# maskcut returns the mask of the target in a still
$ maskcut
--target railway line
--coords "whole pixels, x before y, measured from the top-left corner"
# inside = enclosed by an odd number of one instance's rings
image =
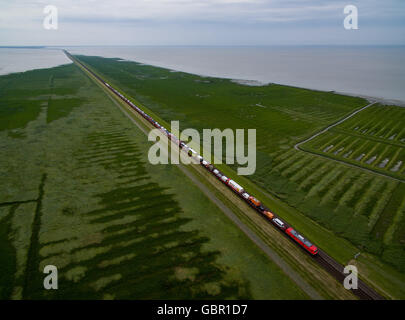
[[[343,273],[344,268],[341,264],[337,262],[322,250],[319,250],[318,254],[315,258],[318,264],[322,265],[328,272],[334,276],[338,281],[343,282],[346,275]],[[360,279],[358,279],[358,288],[352,290],[360,299],[365,300],[384,300],[384,298]]]
[[[110,91],[126,103],[128,107],[132,109],[138,113],[152,125],[157,128],[168,137],[168,139],[177,144],[180,150],[187,153],[189,157],[194,158],[202,166],[218,179],[220,183],[225,184],[230,190],[236,194],[269,223],[273,225],[279,231],[291,241],[298,245],[309,254],[310,254],[315,261],[329,273],[336,278],[339,282],[343,283],[343,279],[347,276],[343,271],[344,267],[320,249],[311,243],[295,230],[286,222],[272,212],[257,199],[248,193],[239,185],[234,181],[227,177],[211,164],[205,160],[192,149],[176,137],[128,99],[81,62],[76,59],[66,51],[64,51],[68,58],[70,58],[73,62],[78,64],[103,84]],[[358,284],[358,289],[352,290],[355,295],[364,300],[380,300],[385,299],[365,283],[359,279]]]

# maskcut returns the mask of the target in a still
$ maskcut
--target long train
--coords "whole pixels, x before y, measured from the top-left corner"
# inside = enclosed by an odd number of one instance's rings
[[[261,216],[283,232],[310,254],[314,256],[318,254],[318,248],[300,234],[279,217],[262,204],[262,202],[253,196],[247,193],[244,188],[234,181],[226,176],[206,160],[194,150],[170,132],[137,106],[109,84],[102,79],[81,62],[76,60],[79,64],[105,85],[110,90],[121,99],[129,105],[156,128],[157,128],[173,142],[179,146],[179,149],[187,153],[189,157],[192,157],[219,180],[234,192],[248,204],[258,212]],[[66,52],[66,54],[70,56],[70,54]]]

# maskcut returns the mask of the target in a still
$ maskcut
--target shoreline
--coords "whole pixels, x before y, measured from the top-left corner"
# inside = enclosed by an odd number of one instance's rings
[[[332,92],[337,94],[342,95],[361,98],[365,99],[371,103],[372,102],[376,101],[381,104],[386,105],[392,105],[400,107],[405,107],[405,100],[401,100],[392,98],[387,98],[371,96],[367,95],[348,92],[331,90],[324,90],[316,88],[296,86],[288,84],[283,83],[271,82],[264,82],[259,80],[245,79],[241,78],[237,79],[233,78],[207,75],[190,72],[183,71],[157,65],[151,64],[149,63],[126,59],[120,59],[123,61],[134,62],[140,65],[146,65],[160,68],[169,70],[171,72],[181,72],[190,74],[198,76],[205,78],[215,78],[229,80],[232,82],[237,83],[241,85],[252,86],[265,86],[273,84],[284,86],[291,87],[308,90],[322,92]]]
[[[266,82],[258,80],[253,79],[241,78],[235,78],[223,76],[213,76],[205,74],[198,73],[180,70],[170,66],[159,65],[157,62],[145,61],[140,61],[129,59],[116,57],[110,59],[117,59],[123,62],[132,62],[136,63],[140,65],[145,65],[165,69],[171,72],[180,72],[194,75],[205,78],[212,78],[223,79],[228,80],[241,85],[252,86],[264,86],[274,84],[284,86],[321,92],[332,92],[340,95],[344,95],[354,97],[362,98],[370,102],[376,101],[381,104],[386,105],[392,105],[400,107],[405,107],[405,100],[390,98],[379,97],[356,93],[350,92],[332,90],[326,90],[315,88],[292,85],[290,84],[266,81]],[[109,59],[109,57],[98,56],[98,57],[105,58]],[[81,53],[75,53],[79,55]]]
[[[405,101],[401,100],[388,98],[378,97],[366,95],[347,92],[341,91],[327,90],[323,90],[315,88],[295,86],[287,84],[278,83],[272,82],[262,82],[257,80],[239,79],[224,78],[218,77],[213,77],[217,78],[230,80],[235,83],[248,86],[265,86],[273,84],[284,86],[314,91],[323,92],[332,92],[336,94],[354,97],[362,98],[366,100],[371,103],[372,102],[377,102],[384,105],[392,105],[401,107],[405,107]],[[208,76],[198,75],[204,77],[210,77]],[[178,72],[183,72],[181,71],[175,71]]]
[[[311,87],[293,85],[285,83],[281,83],[269,81],[263,81],[254,79],[242,78],[235,78],[224,76],[214,76],[193,72],[185,71],[180,68],[177,69],[171,66],[166,66],[154,61],[136,61],[138,60],[115,57],[114,59],[118,59],[120,61],[134,62],[140,65],[145,65],[165,69],[171,72],[181,72],[194,75],[205,78],[211,78],[224,79],[241,85],[252,86],[265,86],[273,84],[284,86],[321,92],[332,92],[341,95],[362,98],[370,102],[377,102],[384,105],[392,105],[401,107],[405,107],[405,100],[383,97],[371,96],[366,94],[362,94],[337,90],[328,90]],[[26,70],[3,73],[1,71],[5,67],[0,67],[0,76],[8,75],[14,73],[21,73],[29,71],[51,68],[62,66],[69,63],[63,63],[56,65],[43,67],[31,68]],[[62,51],[62,49],[51,47],[40,47],[39,49],[48,49],[58,51]],[[98,57],[109,59],[111,57],[105,57],[98,54]],[[32,49],[28,47],[20,49]],[[8,49],[11,47],[2,47]],[[79,55],[82,53],[75,53]]]
[[[337,92],[335,93],[340,94],[350,96],[363,98],[370,102],[374,102],[375,101],[381,104],[385,105],[389,105],[401,107],[405,107],[405,101],[394,99],[385,98],[379,97],[375,97],[366,95],[362,95],[344,92]]]

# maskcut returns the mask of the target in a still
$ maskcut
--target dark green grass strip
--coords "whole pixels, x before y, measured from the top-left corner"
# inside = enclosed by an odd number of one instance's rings
[[[27,257],[25,280],[22,295],[24,300],[30,297],[31,291],[32,282],[34,278],[34,273],[38,271],[38,266],[39,260],[38,256],[39,252],[39,235],[41,220],[41,216],[42,204],[44,193],[44,188],[47,174],[43,174],[41,180],[39,188],[39,196],[37,202],[33,224],[30,244]]]
[[[14,280],[14,275],[16,271],[16,257],[15,250],[10,242],[9,234],[11,231],[11,224],[10,219],[13,215],[19,204],[15,204],[10,207],[9,212],[6,217],[4,217],[0,224],[0,300],[4,300],[9,299],[12,293],[13,288],[15,279]]]
[[[399,183],[393,192],[390,199],[373,228],[372,233],[376,238],[382,238],[392,222],[393,219],[402,202],[405,191],[405,184]]]
[[[22,204],[34,202],[38,201],[36,200],[38,199],[34,199],[30,200],[18,201],[6,202],[0,203],[0,207],[7,206],[12,206]]]

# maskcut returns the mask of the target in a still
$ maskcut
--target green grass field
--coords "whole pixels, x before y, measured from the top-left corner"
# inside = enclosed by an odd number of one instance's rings
[[[153,114],[167,122],[179,119],[181,128],[197,128],[201,133],[203,128],[255,128],[257,132],[257,171],[247,179],[235,176],[226,166],[220,166],[225,172],[239,181],[249,190],[254,191],[275,211],[342,263],[348,263],[356,252],[364,253],[359,260],[365,268],[364,272],[368,280],[393,297],[404,297],[405,262],[404,237],[405,229],[403,215],[405,207],[405,187],[402,183],[294,149],[294,145],[355,110],[368,104],[365,99],[272,84],[265,86],[248,86],[235,83],[230,80],[198,76],[115,59],[78,56],[81,61],[85,62],[114,85],[136,101],[147,107]],[[391,118],[378,123],[379,115],[372,118],[367,114],[360,113],[341,125],[312,141],[322,152],[331,145],[330,149],[326,150],[329,155],[339,150],[337,157],[351,145],[356,152],[357,157],[366,150],[367,155],[360,159],[366,163],[374,153],[380,157],[370,164],[375,166],[389,156],[390,162],[383,170],[397,176],[403,174],[403,166],[397,171],[392,170],[403,154],[403,126],[392,121],[401,116],[402,109],[391,105],[384,110]],[[365,132],[359,137],[345,133],[357,125],[355,132],[371,125],[378,134],[378,139],[368,137]],[[377,270],[389,270],[390,277],[383,277]],[[372,106],[364,112],[377,112],[381,106]],[[333,232],[328,233],[313,222]],[[355,126],[358,117],[363,117]],[[374,132],[371,126],[368,132]],[[349,245],[343,239],[349,240]]]
[[[175,166],[153,166],[147,162],[147,154],[150,144],[145,136],[79,68],[71,64],[55,68],[15,74],[0,77],[0,147],[2,151],[0,155],[0,299],[188,299],[192,298],[211,299],[245,298],[250,299],[307,299],[306,294],[272,262]],[[54,291],[43,290],[43,267],[49,264],[57,266],[59,275],[59,289]]]
[[[385,174],[405,181],[405,109],[400,107],[392,106],[387,106],[378,104],[372,106],[341,124],[312,140],[302,145],[301,148],[309,151]]]

